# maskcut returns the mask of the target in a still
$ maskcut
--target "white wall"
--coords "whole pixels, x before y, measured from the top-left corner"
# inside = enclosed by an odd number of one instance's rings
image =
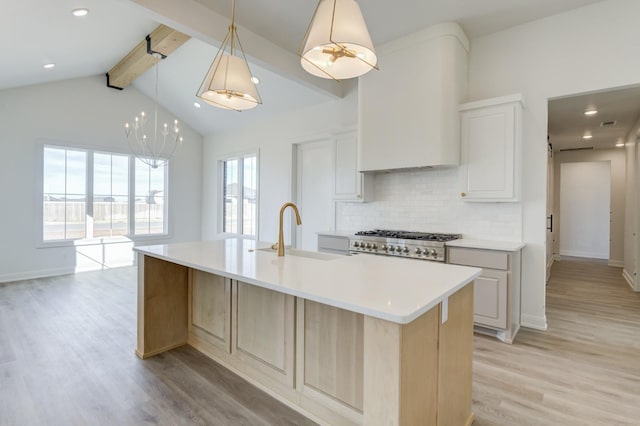
[[[107,88],[104,76],[91,77],[0,91],[0,147],[2,154],[0,158],[0,282],[131,264],[133,258],[131,250],[132,243],[95,245],[76,247],[36,248],[39,237],[37,220],[41,199],[37,194],[38,158],[41,154],[39,140],[48,139],[77,146],[129,153],[122,126],[143,109],[150,110],[152,101],[131,86],[123,91]],[[171,237],[163,240],[146,240],[150,243],[200,239],[200,221],[201,167],[202,137],[183,125],[185,143],[170,166],[169,207]],[[167,115],[165,110],[159,110],[160,117]]]
[[[604,251],[608,252],[609,256],[604,258],[608,259],[610,265],[619,267],[623,266],[625,254],[625,220],[626,204],[625,200],[626,184],[625,149],[605,149],[599,150],[568,151],[555,153],[554,172],[556,177],[554,196],[554,222],[557,218],[554,228],[559,230],[555,240],[554,252],[562,254],[562,249],[559,244],[562,237],[561,233],[563,228],[562,222],[561,199],[567,196],[561,190],[563,176],[561,172],[562,164],[575,163],[606,162],[610,163],[610,202],[611,220],[609,228],[610,241]],[[600,182],[595,182],[593,175],[585,174],[581,179],[586,187],[594,188]]]
[[[611,162],[605,161],[597,162],[563,162],[560,166],[560,204],[558,225],[560,245],[560,255],[602,259],[609,259],[610,249],[610,217],[611,195]]]
[[[633,0],[609,0],[471,40],[469,100],[477,100],[514,93],[522,93],[527,105],[523,117],[524,126],[523,173],[523,238],[527,245],[523,252],[522,279],[522,325],[546,329],[545,302],[545,235],[547,103],[550,98],[640,83],[640,56],[633,53],[638,50],[637,19],[640,14],[640,2]]]
[[[356,127],[357,113],[357,85],[351,82],[345,82],[347,95],[342,99],[306,108],[261,123],[251,123],[228,134],[207,136],[204,143],[203,224],[202,235],[203,239],[212,239],[218,235],[219,195],[218,162],[228,156],[242,152],[259,150],[259,239],[265,241],[278,241],[278,214],[282,204],[293,199],[292,186],[293,144],[319,139],[330,132]],[[289,235],[291,214],[287,211],[285,227],[285,244],[291,244]]]

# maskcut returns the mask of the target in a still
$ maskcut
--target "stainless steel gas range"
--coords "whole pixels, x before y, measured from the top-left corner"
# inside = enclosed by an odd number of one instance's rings
[[[446,259],[445,242],[463,238],[460,234],[428,233],[405,231],[381,230],[377,230],[355,232],[357,233],[349,239],[349,252],[352,254],[361,253],[365,253],[444,262]]]

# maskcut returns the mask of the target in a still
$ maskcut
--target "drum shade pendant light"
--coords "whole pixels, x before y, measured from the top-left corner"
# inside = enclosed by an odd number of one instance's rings
[[[377,67],[377,57],[363,17],[359,6],[355,0],[320,0],[317,6],[304,38],[299,52],[302,67],[311,74],[319,77],[337,80],[346,79],[360,76]]]
[[[238,36],[235,24],[235,0],[232,0],[232,20],[227,34],[204,79],[198,91],[196,96],[209,104],[220,108],[240,111],[253,108],[262,103],[258,90],[252,81],[250,69]]]

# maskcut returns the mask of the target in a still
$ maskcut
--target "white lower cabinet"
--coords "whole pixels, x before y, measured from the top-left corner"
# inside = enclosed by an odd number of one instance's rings
[[[482,273],[474,282],[474,323],[476,332],[493,335],[507,343],[512,343],[520,327],[520,251],[512,252],[472,248],[448,247],[447,252],[448,263],[482,268]]]
[[[505,329],[507,328],[507,296],[508,274],[506,271],[487,269],[483,269],[483,274],[474,281],[474,322],[478,324]]]

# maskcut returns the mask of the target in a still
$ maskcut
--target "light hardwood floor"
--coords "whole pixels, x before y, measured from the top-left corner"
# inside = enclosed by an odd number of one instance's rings
[[[134,355],[136,336],[136,269],[122,268],[108,271],[36,280],[0,285],[0,425],[134,425],[151,424],[174,425],[310,425],[315,424],[272,398],[188,346],[142,361]]]
[[[475,336],[474,373],[474,411],[476,415],[475,425],[640,425],[640,294],[633,292],[621,276],[622,269],[607,266],[606,263],[573,259],[556,262],[553,266],[550,283],[547,287],[547,309],[548,331],[540,332],[522,329],[513,345],[501,345],[489,338]]]
[[[88,425],[189,424],[212,425],[303,425],[312,423],[188,346],[142,361],[135,356],[136,273],[134,267],[0,285],[0,425]],[[632,292],[621,276],[621,270],[604,264],[571,260],[556,262],[547,291],[548,332],[522,330],[512,346],[484,336],[475,336],[473,406],[477,425],[640,425],[640,294]]]

